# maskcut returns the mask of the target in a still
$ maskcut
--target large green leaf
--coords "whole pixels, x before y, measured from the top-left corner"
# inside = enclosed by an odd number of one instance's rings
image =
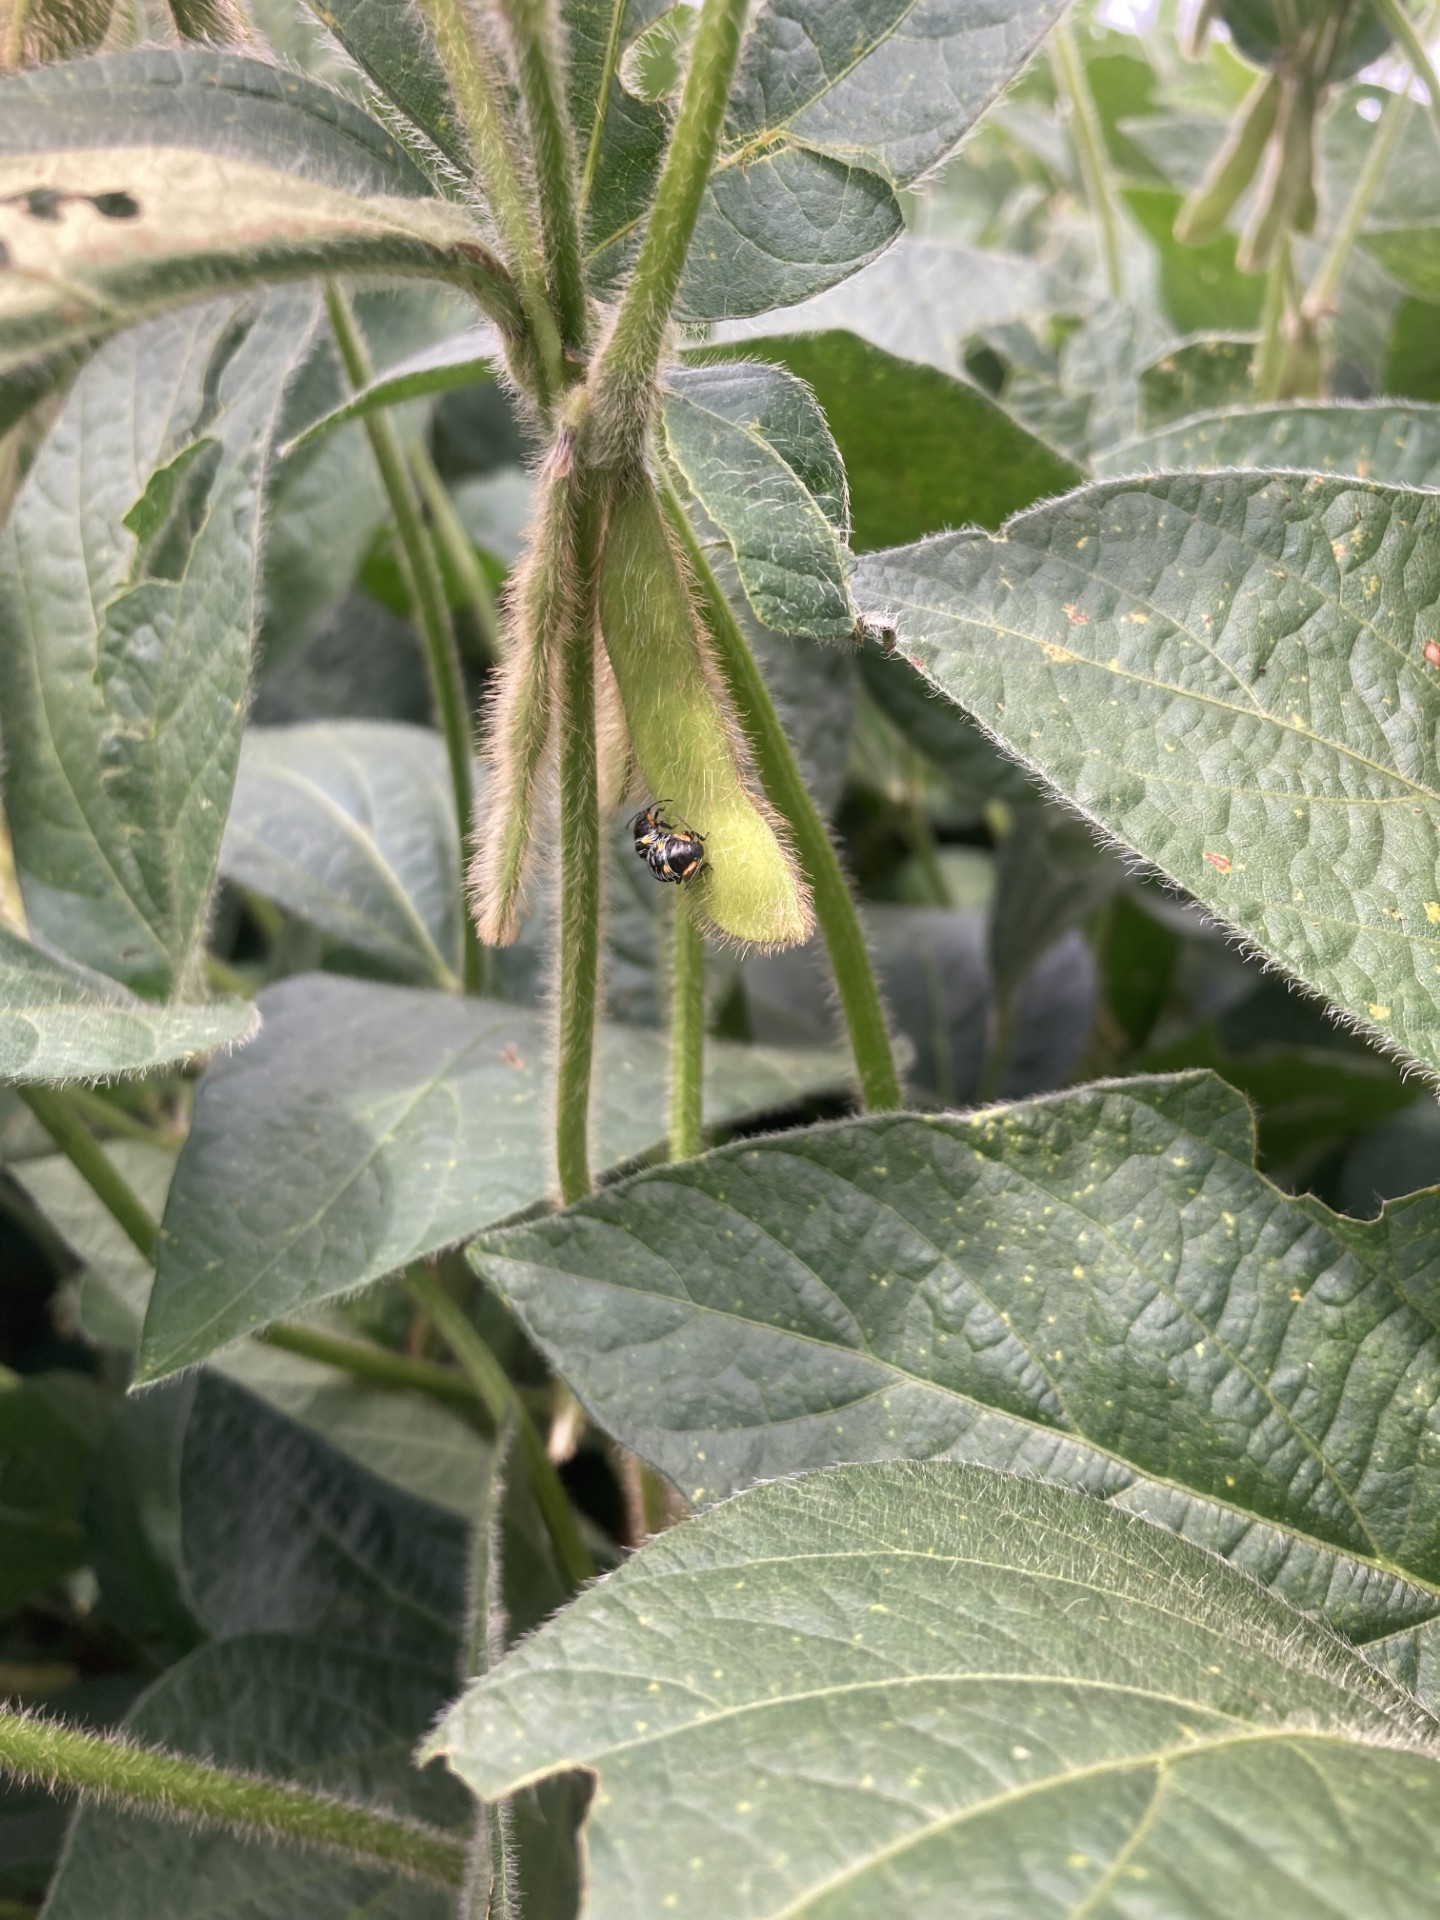
[[[840,286],[783,312],[785,335],[845,330],[896,356],[958,374],[964,340],[973,332],[1012,321],[1048,305],[1044,272],[1037,261],[1018,254],[967,246],[906,234],[883,256]],[[712,339],[738,346],[747,354],[773,330],[773,322],[763,318],[717,324]]]
[[[24,1379],[0,1368],[0,1614],[10,1613],[31,1595],[85,1562],[86,1552],[80,1510],[85,1473],[104,1424],[106,1405],[96,1383],[78,1373],[57,1372]]]
[[[0,155],[38,154],[74,148],[142,146],[196,150],[261,163],[353,193],[427,196],[431,186],[390,132],[341,95],[278,66],[220,50],[149,48],[34,69],[0,80]]]
[[[180,1465],[181,1548],[186,1581],[198,1617],[216,1638],[259,1632],[324,1633],[332,1645],[343,1642],[427,1666],[442,1677],[454,1668],[465,1611],[465,1528],[457,1515],[416,1499],[364,1470],[310,1431],[209,1370],[200,1376],[185,1429]]]
[[[313,299],[296,292],[273,296],[256,315],[219,302],[126,334],[106,348],[81,375],[29,475],[0,543],[0,693],[7,755],[5,797],[20,884],[31,926],[70,954],[156,998],[183,985],[203,924],[240,746],[261,537],[260,488],[283,385],[314,320]]]
[[[765,0],[745,44],[728,114],[723,150],[702,204],[680,299],[686,317],[700,321],[758,313],[812,296],[857,271],[899,236],[903,222],[896,193],[940,161],[1022,66],[1059,13],[1064,0],[844,0]],[[639,210],[632,192],[616,206],[596,207],[591,242],[602,277],[626,256]],[[654,161],[639,140],[623,174],[629,184]]]
[[[1195,416],[1100,453],[1095,462],[1098,473],[1109,476],[1155,469],[1215,470],[1222,468],[1296,469],[1345,474],[1394,485],[1433,488],[1440,477],[1440,406],[1382,400],[1348,405],[1296,404],[1224,409]]]
[[[125,1724],[135,1739],[284,1781],[296,1781],[448,1826],[462,1824],[468,1812],[436,1768],[418,1772],[409,1753],[447,1695],[443,1669],[334,1643],[329,1637],[256,1634],[204,1646],[164,1674],[139,1702]],[[194,1920],[200,1915],[305,1916],[305,1920],[452,1920],[454,1897],[391,1872],[357,1866],[330,1857],[88,1804],[79,1811],[45,1906],[53,1920]]]
[[[1362,235],[1360,243],[1404,288],[1429,300],[1440,298],[1440,229],[1433,225],[1423,226],[1397,225],[1372,229]]]
[[[597,1419],[703,1501],[760,1478],[848,1460],[945,1455],[1070,1482],[1184,1532],[1359,1638],[1440,1616],[1440,1419],[1436,1195],[1393,1206],[1380,1222],[1356,1223],[1281,1193],[1255,1172],[1252,1118],[1240,1095],[1206,1074],[1121,1082],[967,1117],[873,1119],[725,1148],[683,1168],[649,1171],[556,1217],[485,1235],[471,1251],[478,1272],[501,1291]]]
[[[306,4],[380,91],[449,159],[468,174],[471,160],[441,62],[418,7],[387,0],[306,0]]]
[[[811,387],[841,454],[849,481],[855,551],[895,544],[948,526],[972,524],[992,527],[1040,499],[1070,490],[1084,477],[1081,468],[1033,434],[979,388],[928,365],[900,357],[846,330],[759,338],[746,343],[746,354],[783,365]]]
[[[457,205],[439,200],[361,197],[267,166],[196,150],[111,146],[0,160],[0,369],[96,339],[127,323],[205,296],[264,281],[351,271],[421,276],[452,281],[469,291],[498,320],[514,322],[513,289],[471,216]]]
[[[351,1290],[545,1199],[548,1187],[547,1021],[517,1006],[308,975],[283,982],[259,997],[264,1022],[258,1041],[201,1081],[194,1122],[171,1185],[158,1273],[138,1367],[139,1378],[157,1379],[274,1320]],[[660,1034],[612,1026],[604,1031],[597,1074],[598,1165],[615,1165],[655,1146],[664,1133],[666,1050]],[[844,1063],[833,1053],[786,1053],[717,1043],[708,1048],[707,1119],[715,1124],[770,1110],[845,1081]]]
[[[111,980],[19,938],[0,925],[0,1081],[34,1084],[105,1078],[176,1063],[246,1039],[255,1025],[254,1010],[244,1002],[227,998],[204,1004],[157,1005],[141,1001]]]
[[[616,277],[625,257],[624,239],[646,211],[667,136],[668,118],[663,104],[637,98],[622,83],[621,68],[626,50],[665,9],[670,0],[558,0],[568,40],[568,93],[581,173],[581,209],[587,240],[608,256],[590,264],[600,283]]]
[[[901,653],[1072,803],[1383,1042],[1440,1068],[1440,780],[1434,744],[1440,680],[1428,657],[1437,630],[1428,560],[1440,530],[1435,497],[1346,480],[1237,473],[1107,482],[1010,522],[1001,538],[959,534],[862,561],[853,587],[859,602],[886,604],[898,619]]]
[[[459,840],[443,742],[429,730],[393,724],[336,721],[325,725],[249,729],[244,739],[236,787],[220,856],[220,870],[395,971],[400,977],[449,988],[458,986],[462,902],[459,884]]]
[[[945,156],[1026,61],[1063,7],[1063,0],[1007,0],[982,5],[966,0],[766,0],[743,51],[726,126],[725,145],[702,207],[682,292],[683,305],[695,318],[718,318],[785,305],[839,282],[889,244],[902,227],[896,189],[910,185]]]
[[[600,1775],[587,1835],[592,1920],[681,1912],[743,1920],[869,1920],[872,1915],[1162,1915],[1171,1920],[1242,1914],[1308,1920],[1323,1906],[1365,1920],[1410,1920],[1433,1877],[1433,1832],[1440,1813],[1440,1723],[1330,1635],[1185,1542],[1076,1494],[949,1464],[851,1468],[758,1489],[654,1542],[471,1687],[430,1743],[483,1795],[578,1764]]]
[[[694,495],[732,547],[744,592],[758,619],[773,630],[823,640],[850,641],[856,621],[845,583],[849,515],[844,466],[812,394],[792,376],[774,367],[743,363],[671,369],[666,380],[663,419],[668,451]]]

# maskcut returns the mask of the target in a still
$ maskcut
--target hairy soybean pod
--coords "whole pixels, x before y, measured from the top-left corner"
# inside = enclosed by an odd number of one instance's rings
[[[1276,123],[1281,93],[1279,73],[1271,72],[1257,80],[1199,186],[1188,197],[1175,219],[1174,236],[1181,244],[1201,246],[1221,232],[1234,207],[1255,176]]]
[[[623,703],[631,745],[648,793],[664,796],[675,816],[705,836],[706,864],[690,884],[694,904],[707,924],[736,940],[772,949],[800,943],[814,924],[807,891],[791,855],[742,775],[736,726],[709,660],[707,644],[684,571],[649,478],[640,475],[618,486],[611,504],[601,564],[599,600],[601,630]]]

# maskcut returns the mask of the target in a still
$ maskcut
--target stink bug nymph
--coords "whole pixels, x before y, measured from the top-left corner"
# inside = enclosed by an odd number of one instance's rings
[[[635,816],[631,824],[637,854],[645,860],[653,876],[659,881],[681,884],[691,879],[705,863],[704,836],[682,823],[677,827],[665,819],[661,810],[666,803],[662,801],[648,806]]]

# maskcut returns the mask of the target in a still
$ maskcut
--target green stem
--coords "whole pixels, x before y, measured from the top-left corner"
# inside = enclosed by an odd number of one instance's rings
[[[580,575],[581,615],[566,634],[559,663],[560,903],[558,941],[558,1028],[556,1098],[556,1167],[561,1203],[569,1205],[592,1191],[589,1144],[590,1092],[598,1005],[602,850],[600,837],[596,735],[594,582],[605,506],[595,475],[581,475],[576,530],[576,565]]]
[[[23,59],[25,33],[33,0],[13,0],[13,9],[10,20],[5,51],[5,67],[12,71],[19,68]],[[616,15],[623,14],[623,7],[617,4]]]
[[[1290,290],[1293,279],[1288,235],[1283,235],[1267,273],[1261,321],[1261,340],[1254,373],[1255,397],[1261,403],[1274,400],[1280,387],[1287,351],[1286,328],[1290,307]]]
[[[66,1095],[49,1088],[21,1086],[16,1092],[146,1260],[155,1262],[161,1227],[113,1164],[76,1113]]]
[[[803,869],[813,891],[816,914],[826,942],[853,1051],[864,1105],[872,1111],[897,1109],[903,1102],[884,1012],[855,905],[827,829],[807,789],[763,679],[677,495],[666,486],[666,507],[701,591],[718,660],[769,799],[789,825]]]
[[[1410,103],[1403,88],[1390,98],[1380,118],[1350,198],[1305,297],[1305,312],[1316,319],[1326,314],[1335,301],[1346,264],[1358,240],[1375,195],[1386,173]],[[1440,9],[1433,9],[1422,30],[1428,35],[1440,14]]]
[[[489,1420],[489,1409],[465,1374],[457,1369],[409,1357],[372,1342],[337,1335],[305,1324],[281,1321],[262,1329],[257,1337],[266,1344],[343,1371],[371,1386],[397,1391],[418,1391],[433,1399],[474,1412],[479,1404]]]
[[[648,432],[654,385],[666,335],[703,196],[718,151],[730,89],[744,29],[748,0],[704,0],[681,100],[638,257],[611,332],[601,352],[592,381],[597,409],[602,415],[602,446],[607,457],[622,462],[641,453]]]
[[[150,1124],[85,1087],[76,1085],[66,1088],[64,1098],[77,1115],[90,1126],[110,1133],[117,1137],[161,1150],[174,1147],[178,1136],[164,1123]]]
[[[594,1566],[583,1542],[566,1492],[529,1412],[502,1367],[456,1301],[418,1263],[406,1269],[405,1284],[412,1297],[428,1313],[500,1430],[508,1417],[515,1420],[518,1439],[539,1509],[562,1569],[576,1587],[593,1576]]]
[[[1124,297],[1124,280],[1115,207],[1116,194],[1110,174],[1101,125],[1087,81],[1082,59],[1068,20],[1062,19],[1052,32],[1051,46],[1054,73],[1065,103],[1087,200],[1098,226],[1110,298],[1118,300]]]
[[[487,577],[445,485],[428,451],[419,443],[411,450],[410,467],[427,511],[435,540],[464,594],[488,660],[493,661],[499,653],[498,618],[494,595]]]
[[[538,226],[521,174],[517,146],[503,84],[492,49],[474,28],[464,0],[419,0],[465,127],[484,199],[499,232],[507,266],[514,279],[529,328],[532,363],[527,370],[541,408],[548,410],[564,385],[560,335],[549,300]]]
[[[677,889],[673,922],[671,966],[669,1155],[672,1160],[691,1159],[703,1152],[703,1077],[705,1032],[704,943],[696,921],[682,890]]]
[[[202,1823],[295,1846],[319,1848],[449,1886],[460,1885],[467,1855],[463,1837],[295,1785],[235,1772],[200,1761],[0,1708],[0,1771],[56,1791],[95,1795],[161,1818]]]
[[[462,672],[443,580],[424,526],[399,439],[387,412],[375,409],[362,420],[395,523],[403,574],[424,646],[434,704],[446,748],[460,844],[459,886],[464,897],[466,844],[473,821],[473,743]],[[333,285],[327,287],[327,305],[334,337],[351,386],[357,390],[368,383],[371,373],[365,347],[342,293]],[[484,976],[481,952],[469,912],[462,911],[463,979],[467,992],[479,991]]]
[[[1432,127],[1440,139],[1440,84],[1423,40],[1400,0],[1375,0],[1376,9],[1401,47],[1413,71],[1425,88]]]
[[[564,346],[582,354],[588,340],[588,308],[581,258],[574,137],[565,96],[557,43],[559,31],[553,0],[501,0],[512,31],[521,93],[526,109],[549,275],[549,290]]]

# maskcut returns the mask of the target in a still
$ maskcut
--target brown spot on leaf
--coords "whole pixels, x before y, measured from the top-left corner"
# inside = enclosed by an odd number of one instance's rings
[[[1232,862],[1230,858],[1221,854],[1205,851],[1202,858],[1222,874],[1229,874],[1232,870]]]

